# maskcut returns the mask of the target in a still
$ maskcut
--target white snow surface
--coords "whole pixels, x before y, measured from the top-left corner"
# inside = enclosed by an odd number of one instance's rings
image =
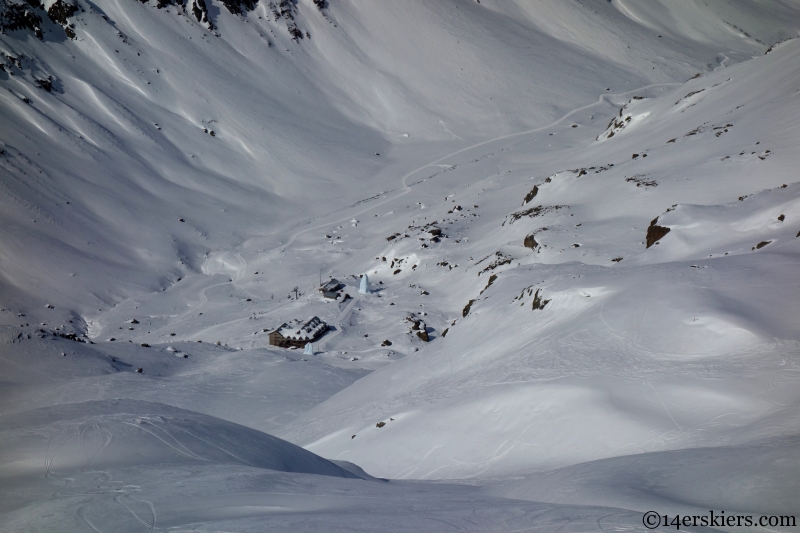
[[[800,6],[792,1],[552,0],[331,1],[261,2],[234,15],[219,0],[206,0],[211,26],[194,18],[190,3],[75,0],[74,40],[40,8],[42,40],[29,29],[0,32],[0,478],[0,531],[522,531],[642,530],[642,512],[797,514],[800,419],[799,257],[800,249]],[[315,315],[332,327],[308,353],[268,346],[270,330]],[[316,289],[331,276],[343,281],[348,299],[326,300]],[[369,293],[359,293],[361,273],[369,277]],[[20,0],[0,0],[4,12]]]

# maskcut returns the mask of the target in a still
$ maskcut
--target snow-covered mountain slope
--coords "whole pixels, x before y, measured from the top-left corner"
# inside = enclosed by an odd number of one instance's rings
[[[684,512],[687,504],[697,506],[696,513],[707,512],[708,508],[721,509],[738,509],[748,512],[778,514],[795,506],[798,489],[798,447],[795,439],[779,440],[765,442],[758,446],[716,447],[696,448],[608,459],[582,464],[531,476],[521,480],[499,484],[493,492],[503,496],[542,502],[567,502],[571,504],[621,506],[645,511],[656,508],[675,513]]]
[[[455,528],[462,531],[504,531],[540,523],[559,523],[569,519],[575,531],[602,530],[602,525],[632,528],[641,520],[637,513],[612,508],[543,504],[490,496],[476,487],[417,483],[399,483],[358,477],[347,470],[288,443],[235,424],[156,403],[131,401],[70,403],[1,418],[0,425],[2,452],[0,495],[0,528],[4,531],[130,531],[201,528],[228,531],[292,530],[297,531],[374,531],[376,521],[387,522],[394,531],[440,531]]]
[[[434,2],[165,0],[90,3],[0,1],[0,445],[0,530],[73,528],[106,531],[200,527],[218,530],[408,530],[635,529],[649,508],[682,513],[719,505],[729,512],[792,513],[798,503],[792,475],[798,431],[797,253],[800,240],[798,161],[800,10],[796,2],[739,0],[671,1],[446,0]],[[308,354],[268,346],[268,333],[282,324],[316,315],[333,327]],[[344,282],[351,299],[327,300],[316,289],[330,275]],[[697,486],[689,491],[677,480],[691,473]],[[371,279],[367,295],[357,291],[363,272]]]
[[[448,478],[551,468],[613,456],[699,446],[744,444],[798,433],[796,301],[787,295],[798,283],[795,265],[798,249],[800,187],[793,178],[797,163],[797,88],[800,43],[791,40],[762,57],[697,78],[656,98],[635,101],[621,111],[623,125],[611,139],[606,133],[578,151],[567,147],[572,127],[552,130],[558,153],[521,153],[521,140],[496,165],[502,171],[457,194],[446,205],[424,211],[449,236],[428,259],[411,238],[391,247],[393,255],[406,256],[415,248],[421,264],[405,281],[448,293],[449,308],[431,324],[443,336],[425,350],[366,377],[313,410],[282,435],[325,456],[350,460],[380,476]],[[462,212],[445,213],[454,203],[475,208],[488,220],[470,224]],[[520,179],[522,173],[540,169],[535,179]],[[533,236],[533,250],[522,246],[527,235]],[[554,163],[575,169],[557,172]],[[506,214],[498,213],[495,206],[506,204]]]
[[[23,10],[40,20],[41,40],[29,29],[7,30],[2,38],[2,125],[3,208],[2,265],[4,292],[14,303],[32,300],[76,309],[84,318],[134,294],[161,290],[201,270],[209,253],[229,250],[252,237],[270,235],[272,246],[281,241],[281,230],[302,221],[309,210],[327,212],[396,187],[398,176],[452,147],[535,127],[593,99],[607,87],[616,92],[648,84],[682,80],[728,57],[739,60],[761,52],[767,44],[795,35],[790,6],[779,4],[762,9],[747,30],[753,37],[741,39],[726,21],[745,15],[750,4],[673,14],[672,33],[654,34],[654,19],[666,23],[662,12],[639,13],[625,4],[592,5],[547,1],[532,11],[527,2],[334,2],[253,2],[253,10],[209,1],[199,22],[195,17],[199,4],[122,2],[95,4],[77,2],[60,25],[43,10],[6,0],[4,12]]]
[[[10,475],[23,475],[30,472],[40,472],[43,465],[45,477],[51,472],[67,473],[116,467],[154,465],[164,463],[191,465],[206,462],[252,466],[263,469],[351,478],[352,474],[340,467],[298,447],[260,432],[219,419],[155,403],[135,401],[112,400],[68,403],[4,417],[2,425],[4,471]]]
[[[59,332],[43,326],[36,328],[23,328],[24,333],[5,326],[0,331],[1,352],[0,373],[5,379],[0,391],[0,410],[5,416],[52,405],[96,400],[129,399],[161,403],[202,413],[269,432],[294,419],[367,373],[363,370],[330,365],[316,359],[304,360],[297,356],[288,357],[262,348],[240,351],[207,343],[175,343],[145,347],[128,343],[87,344],[58,336]]]

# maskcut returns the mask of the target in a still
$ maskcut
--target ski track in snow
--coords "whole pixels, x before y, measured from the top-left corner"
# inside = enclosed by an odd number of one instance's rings
[[[89,73],[56,64],[64,59],[14,37],[2,41],[30,51],[19,74],[1,70],[10,115],[24,122],[25,147],[0,143],[0,156],[20,188],[8,187],[13,222],[40,224],[0,238],[31,237],[35,249],[42,220],[75,238],[53,254],[81,285],[64,284],[64,294],[97,296],[97,303],[54,319],[67,305],[0,315],[9,393],[0,397],[0,462],[7,485],[0,488],[0,530],[125,532],[166,530],[273,531],[639,531],[642,509],[687,513],[703,509],[764,513],[796,507],[798,418],[797,303],[785,295],[796,289],[797,226],[796,142],[784,140],[796,129],[796,81],[776,75],[776,64],[797,77],[798,48],[761,58],[761,39],[798,30],[768,31],[741,23],[753,10],[693,4],[694,14],[719,18],[748,48],[700,31],[665,0],[584,5],[547,0],[530,16],[524,2],[495,3],[468,45],[453,12],[442,45],[448,66],[479,90],[458,94],[451,86],[418,84],[446,72],[441,63],[385,68],[375,55],[395,60],[392,16],[380,35],[386,50],[349,50],[370,42],[343,28],[371,31],[373,4],[321,6],[322,20],[309,2],[288,2],[289,16],[228,16],[218,0],[207,1],[220,33],[213,38],[172,2],[104,5],[116,34],[95,33],[98,10],[80,13],[77,46],[98,51]],[[368,297],[350,289],[346,305],[307,294],[270,303],[262,296],[288,279],[303,288],[315,260],[341,279],[373,259],[381,287]],[[303,359],[263,346],[265,323],[312,309],[336,328],[315,343],[322,357]],[[626,131],[601,148],[584,137],[597,124],[575,116],[638,94],[648,97]],[[153,176],[133,179],[130,198],[66,188],[50,198],[42,185],[123,183],[102,175],[110,157],[133,163]],[[86,173],[69,180],[32,155],[37,139],[69,129],[67,154],[85,156]],[[263,28],[288,21],[311,34],[289,45],[270,31],[269,47],[282,53],[251,59],[251,34],[227,23]],[[216,71],[195,101],[184,76],[167,57],[145,58],[168,42],[182,63],[205,75],[191,49],[201,40],[200,60]],[[125,209],[147,211],[150,194],[158,211],[174,210],[152,247]],[[564,16],[586,7],[614,32],[564,36],[579,19]],[[505,39],[532,59],[507,71],[492,45]],[[545,207],[516,226],[504,222],[523,194]],[[429,19],[441,22],[423,3],[406,12],[424,42]],[[116,343],[75,343],[64,333],[83,329],[87,319],[90,339],[120,330]],[[180,36],[160,42],[147,32],[151,20],[181,26]],[[69,194],[94,202],[78,216],[55,216]],[[685,86],[696,97],[678,109],[656,89]],[[81,281],[97,260],[120,264],[120,275]],[[595,89],[688,78],[697,67],[704,75],[683,82],[655,83],[594,98]],[[70,90],[47,96],[31,80],[51,73]],[[563,56],[539,46],[554,38],[593,52]],[[271,89],[259,115],[245,92],[254,82]],[[557,101],[577,103],[546,126],[537,117]],[[485,35],[489,69],[463,51]],[[423,319],[434,342],[424,344],[408,326],[407,317]],[[671,234],[645,249],[652,217]],[[336,80],[339,60],[370,83]],[[600,162],[600,179],[563,169]],[[483,140],[472,144],[455,134],[478,124]],[[346,35],[346,46],[319,28],[320,20]],[[491,75],[528,69],[530,73],[495,84]],[[335,236],[329,248],[309,235],[327,228]],[[551,17],[564,24],[541,34],[533,27]],[[213,335],[225,346],[182,344]],[[436,241],[425,232],[435,218],[444,236]],[[488,7],[462,2],[453,9],[480,13]],[[192,106],[164,107],[177,94]],[[384,241],[377,231],[402,229],[409,229]],[[216,139],[193,131],[214,124]],[[255,76],[232,65],[245,57]],[[358,464],[358,468],[327,462],[323,456]],[[643,53],[622,50],[624,44],[642,44]],[[353,140],[330,143],[329,131]],[[161,66],[161,78],[141,68]],[[242,210],[222,215],[211,206]],[[94,227],[109,238],[95,243]],[[318,190],[302,189],[319,176]],[[24,187],[45,199],[25,198]],[[593,59],[605,69],[585,68]]]
[[[76,510],[76,513],[81,520],[93,531],[97,533],[105,533],[99,529],[91,522],[87,516],[86,510],[89,506],[88,504],[80,507]]]
[[[480,147],[499,141],[540,132],[558,125],[574,114],[591,108],[602,103],[606,99],[612,97],[622,97],[651,88],[663,86],[678,86],[683,84],[676,82],[646,85],[629,91],[614,94],[608,93],[601,94],[597,101],[571,110],[559,119],[547,125],[528,130],[498,136],[449,153],[435,160],[425,164],[409,172],[400,178],[400,183],[402,191],[395,195],[361,210],[338,218],[332,218],[323,223],[297,231],[291,234],[287,242],[272,249],[261,253],[265,255],[278,250],[283,252],[294,243],[297,238],[311,231],[315,231],[334,224],[340,224],[408,194],[412,189],[413,185],[407,185],[408,178],[425,169],[436,165],[449,158]],[[334,217],[344,209],[341,209],[324,215],[324,217]],[[480,179],[476,184],[485,181]],[[321,220],[321,218],[311,220]]]
[[[179,322],[187,318],[201,309],[209,301],[206,295],[207,291],[217,287],[228,285],[237,282],[245,276],[247,269],[247,261],[243,258],[241,253],[236,251],[227,253],[232,253],[238,260],[241,266],[235,270],[235,276],[232,281],[226,282],[222,282],[207,286],[201,289],[198,294],[198,303],[194,305],[189,304],[190,308],[183,313],[174,318],[174,322]],[[200,331],[195,334],[195,337],[203,332]]]
[[[128,494],[120,496],[115,496],[112,500],[126,509],[133,517],[150,531],[153,531],[156,525],[156,514],[155,509],[152,503],[146,500],[141,500],[134,498]],[[135,511],[121,499],[127,497],[140,503],[146,504],[150,510],[151,514],[151,520],[149,523],[141,518]]]
[[[302,235],[336,224],[341,224],[381,206],[394,201],[411,192],[414,185],[408,185],[408,179],[418,173],[428,168],[437,166],[447,159],[496,142],[541,132],[559,125],[573,115],[598,105],[611,98],[619,98],[656,87],[679,86],[683,83],[672,82],[651,84],[620,93],[602,93],[596,101],[573,109],[552,123],[528,130],[501,135],[451,152],[419,167],[402,176],[399,180],[401,189],[396,195],[387,197],[380,202],[371,204],[363,209],[343,215],[339,215],[352,207],[345,207],[319,217],[314,221],[327,220],[314,226],[300,229],[291,234],[287,242],[265,251],[257,252],[250,252],[265,257],[276,252],[284,253]],[[201,310],[208,301],[206,294],[211,289],[236,283],[246,275],[248,262],[242,255],[246,252],[239,250],[230,250],[226,252],[215,252],[215,260],[221,260],[220,256],[231,254],[237,259],[239,266],[235,268],[232,281],[217,283],[201,288],[197,296],[198,302],[172,320],[176,323],[186,320]],[[187,340],[199,339],[208,328],[195,331]],[[227,322],[227,324],[237,323],[248,319],[244,317]],[[476,185],[494,177],[490,176],[474,183]],[[213,329],[218,327],[222,324],[214,324]],[[323,338],[325,344],[330,340]],[[449,169],[455,165],[446,165]],[[338,336],[337,332],[332,337]],[[417,183],[423,183],[424,179]]]
[[[164,431],[170,438],[172,438],[181,449],[172,444],[152,431],[145,428],[140,424],[136,424],[129,422],[122,422],[125,424],[134,427],[151,435],[174,450],[178,453],[187,457],[201,461],[207,461],[209,460],[194,453],[189,450],[169,433]]]
[[[678,86],[683,84],[676,82],[651,84],[620,93],[605,93],[600,95],[597,101],[581,106],[570,111],[557,120],[547,125],[524,131],[501,135],[446,154],[407,173],[399,179],[402,191],[393,196],[389,197],[377,203],[373,203],[361,210],[343,215],[338,214],[350,208],[343,208],[312,220],[316,221],[327,220],[314,226],[308,227],[294,231],[286,242],[266,251],[249,253],[256,253],[263,257],[276,252],[284,253],[302,235],[336,224],[340,224],[402,197],[412,191],[413,185],[408,185],[408,179],[418,173],[426,169],[437,165],[450,158],[475,149],[500,141],[540,132],[559,125],[573,115],[591,108],[602,103],[607,99],[622,97],[656,87]],[[247,269],[247,262],[242,251],[229,251],[241,262],[241,267],[236,269],[235,279],[230,282],[222,282],[205,287],[199,291],[196,304],[182,314],[175,318],[175,322],[183,320],[200,310],[208,301],[206,295],[207,291],[217,287],[235,283],[244,277]],[[201,335],[204,330],[200,330],[194,334],[193,339]],[[488,177],[475,183],[478,184],[493,177]],[[238,322],[247,318],[241,318],[231,322]]]
[[[102,438],[102,442],[92,451],[90,449],[90,455],[87,459],[86,463],[82,469],[83,472],[91,469],[93,464],[100,455],[108,446],[111,442],[113,438],[112,433],[104,428],[97,424],[92,424],[89,426],[83,426],[80,430],[80,435],[81,445],[84,452],[90,447],[86,444],[87,433],[96,432],[100,434]]]

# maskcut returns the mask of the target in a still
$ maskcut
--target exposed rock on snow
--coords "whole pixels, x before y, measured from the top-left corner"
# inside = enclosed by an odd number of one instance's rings
[[[646,248],[650,248],[654,244],[655,244],[668,233],[670,232],[670,228],[656,225],[658,221],[659,217],[652,220],[648,228],[646,236]]]
[[[421,531],[445,527],[482,531],[552,528],[640,530],[642,508],[690,514],[713,503],[730,512],[791,514],[798,505],[783,465],[796,463],[798,361],[800,303],[789,289],[798,285],[800,186],[796,183],[800,40],[770,46],[798,33],[798,6],[788,1],[624,2],[502,1],[326,2],[322,0],[160,0],[93,3],[83,0],[0,0],[0,375],[0,529],[128,531],[151,529],[342,531]],[[270,347],[267,335],[282,323],[298,344],[289,350]],[[316,289],[334,274],[346,283],[339,299],[322,299]],[[360,271],[370,274],[369,296],[358,293]],[[468,479],[469,483],[419,483],[415,479]],[[324,323],[332,330],[309,345]]]

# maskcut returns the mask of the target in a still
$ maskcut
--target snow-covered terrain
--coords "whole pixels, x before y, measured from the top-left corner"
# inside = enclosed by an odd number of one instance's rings
[[[549,0],[335,1],[115,0],[0,1],[0,531],[131,531],[164,529],[218,531],[466,531],[643,529],[642,512],[797,514],[800,419],[798,260],[800,249],[800,5],[793,1]],[[268,346],[269,331],[317,315],[332,328],[313,347],[314,354]],[[334,276],[351,298],[326,299],[316,288]],[[361,273],[369,275],[369,293],[359,292]]]

